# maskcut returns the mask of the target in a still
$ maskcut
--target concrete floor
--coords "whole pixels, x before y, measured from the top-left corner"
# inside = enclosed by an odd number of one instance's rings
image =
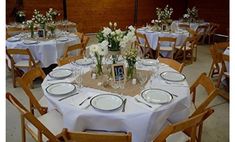
[[[219,96],[210,104],[215,111],[213,115],[208,119],[204,122],[202,141],[205,142],[229,142],[229,103]],[[208,73],[210,68],[211,62],[211,57],[208,46],[198,46],[198,57],[197,61],[190,65],[185,66],[183,70],[183,74],[185,74],[189,84],[192,84],[202,72]],[[19,142],[21,138],[20,119],[19,113],[8,101],[6,104],[6,142]],[[14,88],[12,86],[12,80],[10,72],[6,70],[6,91],[12,93],[24,104],[28,107],[28,100],[23,93],[22,89],[20,87]],[[206,93],[203,89],[199,87],[197,96],[196,100],[198,104],[206,97]],[[37,81],[34,87],[33,92],[36,96],[41,97],[42,93],[40,86],[40,81]],[[95,36],[91,36],[89,44],[96,43],[97,41]],[[28,133],[27,136],[27,142],[32,142],[34,141]]]

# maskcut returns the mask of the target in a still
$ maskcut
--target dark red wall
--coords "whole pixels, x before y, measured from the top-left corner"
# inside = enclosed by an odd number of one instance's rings
[[[195,5],[199,10],[199,14],[200,18],[210,22],[214,22],[220,24],[220,28],[218,31],[219,33],[228,34],[229,30],[229,0],[170,0],[97,0],[67,0],[67,13],[68,19],[72,21],[77,23],[79,31],[86,32],[96,32],[101,29],[101,27],[107,25],[109,21],[116,21],[121,28],[123,28],[128,25],[133,24],[136,19],[136,25],[144,25],[149,22],[156,17],[155,12],[156,7],[165,7],[166,3],[167,4],[174,8],[173,19],[179,19],[183,14],[186,10],[187,7],[191,7]],[[28,18],[30,18],[34,9],[42,10],[40,11],[45,12],[48,8],[52,7],[60,11],[62,20],[63,16],[63,0],[11,0],[6,0],[6,19],[7,23],[15,20],[12,14],[14,8],[20,8],[25,10]],[[137,10],[137,16],[135,19],[135,2],[137,2],[138,9]],[[23,5],[18,4],[21,1]]]

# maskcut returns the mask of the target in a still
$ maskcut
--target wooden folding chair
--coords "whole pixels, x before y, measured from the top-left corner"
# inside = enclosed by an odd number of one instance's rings
[[[45,114],[47,111],[47,100],[44,95],[38,101],[30,89],[30,86],[33,81],[37,78],[39,78],[44,79],[46,75],[40,67],[35,67],[23,75],[21,78],[17,78],[17,83],[19,83],[20,87],[23,89],[29,100],[30,107],[30,111],[34,114],[34,110],[36,107],[38,111],[39,109],[40,114]]]
[[[79,50],[79,54],[72,55],[73,56],[77,56],[78,55],[82,56],[85,49],[84,48],[83,44],[81,43],[79,44],[78,44],[67,47],[64,53],[63,57],[65,57],[72,56],[68,54],[72,53],[70,52],[78,52]]]
[[[62,116],[55,110],[49,112],[36,118],[36,117],[23,106],[11,93],[6,93],[6,97],[8,101],[12,104],[19,110],[21,114],[22,134],[22,142],[26,142],[25,135],[25,130],[27,130],[37,142],[42,142],[46,141],[51,142],[62,142],[60,141],[69,142],[131,142],[131,137],[132,137],[130,132],[124,133],[110,133],[106,132],[102,133],[90,132],[68,132],[67,129],[63,129],[63,125],[62,127],[63,121]],[[28,122],[24,121],[27,120]]]
[[[198,43],[201,39],[201,43],[204,43],[205,42],[205,38],[208,31],[208,26],[210,25],[205,24],[207,25],[199,25],[196,30],[196,31],[198,35]]]
[[[61,66],[75,61],[79,59],[82,59],[84,57],[80,55],[76,55],[78,56],[73,56],[63,57],[61,58],[57,61],[59,66]]]
[[[90,37],[85,35],[84,34],[82,42],[84,50],[83,52],[85,52],[85,50],[90,39]]]
[[[140,32],[135,32],[136,37],[137,41],[136,40],[135,46],[141,50],[144,57],[148,58],[152,58],[153,59],[154,57],[152,49],[145,34],[139,33]]]
[[[216,31],[219,27],[219,24],[214,23],[210,23],[208,29],[208,33],[207,31],[206,35],[208,38],[208,42],[210,45],[211,41],[211,36],[214,42],[214,36]]]
[[[196,142],[197,130],[199,125],[203,123],[203,121],[207,119],[214,111],[215,110],[209,109],[208,109],[203,112],[196,115],[185,120],[184,121],[169,125],[164,129],[154,141],[155,142],[186,142],[184,141]],[[185,130],[186,130],[189,129],[190,131],[190,135],[186,136],[181,132]],[[171,135],[172,134],[174,135]]]
[[[222,55],[224,51],[229,45],[229,43],[227,42],[222,42],[220,43],[216,43],[212,46],[210,47],[210,51],[212,58],[212,62],[210,70],[208,75],[209,77],[213,77],[214,74],[219,74],[220,71],[222,66]]]
[[[173,59],[174,59],[174,55],[176,42],[176,38],[174,37],[158,37],[157,49],[156,53],[156,57],[159,57],[160,56],[160,52],[163,51],[170,52],[170,58]],[[165,43],[167,44],[167,46],[163,46],[160,44]]]
[[[223,94],[220,93],[220,92],[215,86],[213,82],[206,74],[207,73],[202,73],[195,82],[191,85],[190,90],[190,92],[192,96],[192,102],[195,108],[195,110],[191,115],[190,117],[192,117],[201,113],[205,110],[206,110],[209,105],[214,99],[217,95],[221,95],[223,98]],[[198,86],[202,86],[207,93],[207,97],[202,101],[202,103],[197,106],[196,105],[196,91]],[[198,142],[202,141],[201,140],[201,138],[203,125],[202,123],[199,127],[197,138]],[[184,131],[185,133],[189,135],[190,133],[190,131],[186,130],[188,131]]]
[[[36,142],[44,142],[48,140],[52,142],[59,142],[55,135],[60,134],[60,133],[63,129],[62,123],[63,124],[62,116],[55,110],[49,112],[45,114],[41,114],[41,116],[37,117],[37,118],[22,105],[11,93],[6,93],[6,97],[8,101],[12,104],[20,111],[21,115],[21,124],[22,142],[26,142],[26,135],[25,130],[29,132]],[[40,108],[39,111],[40,113]]]
[[[61,132],[62,136],[66,142],[68,141],[77,142],[131,142],[132,138],[132,134],[129,132],[125,133],[109,132],[68,132],[67,128],[66,130],[65,128],[62,133]]]
[[[6,48],[6,53],[8,58],[10,59],[11,65],[11,67],[10,65],[13,81],[13,86],[15,89],[16,85],[16,78],[22,76],[22,73],[23,71],[19,69],[26,68],[29,70],[37,66],[39,66],[39,63],[41,63],[37,60],[35,61],[29,49],[12,49],[8,48],[7,50]],[[15,61],[14,57],[15,58],[17,56],[25,56],[24,58],[26,59],[18,61]]]
[[[219,88],[222,80],[223,75],[225,78],[229,78],[230,77],[229,70],[226,66],[226,64],[229,64],[229,56],[224,54],[222,56],[222,67],[220,71],[217,83],[217,87]]]
[[[168,65],[177,71],[181,73],[184,67],[184,63],[180,63],[175,60],[166,58],[163,58],[159,57],[158,59],[160,63],[164,63]]]
[[[187,37],[184,42],[182,46],[175,46],[176,50],[175,57],[175,59],[182,58],[183,58],[183,62],[185,62],[187,57],[190,57],[190,60],[192,64],[193,62],[197,57],[197,37],[195,36],[191,36],[193,37]]]

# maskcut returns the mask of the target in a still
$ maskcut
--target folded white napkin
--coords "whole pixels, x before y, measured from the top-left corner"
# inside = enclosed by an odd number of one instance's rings
[[[65,103],[67,103],[73,106],[81,109],[85,109],[89,107],[90,103],[90,101],[91,99],[86,100],[82,105],[78,105],[81,103],[87,98],[90,96],[83,94],[79,94],[68,98],[62,101]]]
[[[161,104],[154,104],[146,102],[140,95],[137,95],[133,97],[133,102],[138,105],[147,109],[151,111],[154,111],[160,107],[161,107]],[[151,106],[153,107],[151,108],[146,105],[142,103],[137,102],[136,99],[138,99],[138,100],[147,104]]]

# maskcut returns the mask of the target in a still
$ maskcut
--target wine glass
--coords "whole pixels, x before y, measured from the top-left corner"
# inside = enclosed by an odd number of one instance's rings
[[[147,77],[148,79],[147,74],[141,73],[143,72],[138,72],[137,75],[138,81],[140,82],[142,90],[144,87],[144,85],[147,81]]]

